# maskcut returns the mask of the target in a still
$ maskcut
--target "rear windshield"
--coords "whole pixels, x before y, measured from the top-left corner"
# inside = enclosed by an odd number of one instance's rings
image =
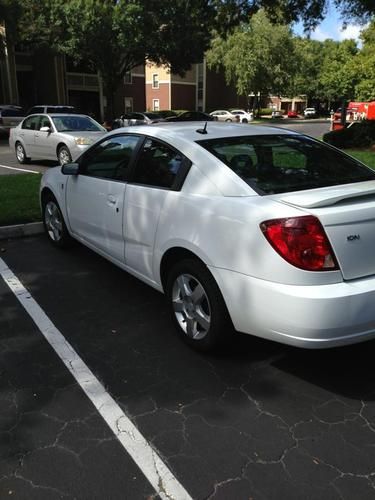
[[[224,163],[259,194],[263,195],[296,191],[366,181],[375,179],[375,172],[355,160],[318,141],[304,136],[294,135],[260,135],[256,136],[244,136],[197,141],[201,146],[210,152]]]
[[[3,117],[13,117],[11,116],[18,117],[22,117],[24,116],[24,112],[22,109],[6,108],[4,109],[0,109],[0,115]]]

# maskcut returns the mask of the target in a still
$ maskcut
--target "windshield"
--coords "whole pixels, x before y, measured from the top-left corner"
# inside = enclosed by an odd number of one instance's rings
[[[89,117],[84,116],[70,115],[60,116],[51,117],[56,128],[58,132],[77,131],[82,131],[99,132],[103,131],[102,127],[99,124]]]
[[[257,192],[262,195],[289,192],[366,181],[375,179],[375,173],[354,159],[320,142],[304,136],[294,135],[264,135],[262,136],[244,136],[197,141],[200,145],[217,157]]]

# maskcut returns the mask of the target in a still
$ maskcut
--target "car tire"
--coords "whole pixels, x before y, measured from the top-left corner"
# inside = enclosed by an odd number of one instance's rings
[[[226,122],[232,122],[232,119],[229,118],[224,121]]]
[[[65,146],[61,146],[58,151],[57,158],[59,162],[60,165],[63,165],[72,161],[72,158],[69,149]]]
[[[223,297],[215,280],[205,264],[197,259],[185,259],[175,264],[169,272],[166,285],[166,295],[168,299],[172,320],[180,337],[184,342],[197,351],[206,352],[214,350],[225,344],[233,332],[233,327]]]
[[[44,198],[42,205],[42,212],[44,228],[50,242],[55,246],[59,248],[68,248],[71,244],[73,240],[68,231],[60,208],[55,198],[51,193]]]
[[[26,152],[23,146],[20,142],[17,142],[15,146],[16,157],[18,162],[21,164],[25,164],[30,162],[30,158],[28,156],[27,158]]]
[[[243,118],[242,123],[243,123],[247,124],[248,122],[247,118]]]

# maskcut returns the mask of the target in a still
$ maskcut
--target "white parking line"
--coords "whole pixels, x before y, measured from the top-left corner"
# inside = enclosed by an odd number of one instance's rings
[[[91,371],[40,307],[20,281],[0,257],[0,275],[8,286],[31,317],[40,331],[64,363],[122,445],[162,499],[191,500],[191,497],[151,446],[104,388]]]
[[[30,173],[41,174],[41,172],[28,169],[25,169],[21,168],[13,167],[2,165],[0,163],[0,167],[2,168],[14,170],[28,172]]]

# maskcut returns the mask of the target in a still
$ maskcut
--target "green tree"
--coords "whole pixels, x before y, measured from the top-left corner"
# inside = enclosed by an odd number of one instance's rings
[[[325,40],[322,44],[322,50],[323,58],[320,70],[320,75],[319,79],[321,98],[326,100],[328,103],[339,100],[348,100],[354,98],[354,90],[359,78],[358,72],[353,64],[353,60],[358,52],[357,46],[355,40],[345,40],[341,42],[330,40]]]
[[[83,61],[101,74],[107,99],[109,114],[113,114],[113,96],[125,73],[148,60],[161,64],[168,64],[174,72],[182,74],[189,69],[192,63],[199,62],[209,45],[213,30],[224,33],[250,12],[249,3],[237,0],[46,0],[13,0],[22,8],[16,17],[18,23],[9,24],[9,30],[19,42],[31,44],[34,49],[43,48],[68,55],[78,63]],[[11,0],[0,0],[4,5],[2,16],[8,22]]]
[[[214,38],[211,49],[206,54],[209,67],[214,68],[224,67],[227,82],[235,84],[239,93],[246,96],[253,92],[257,95],[277,94],[276,95],[288,93],[296,67],[296,58],[295,47],[290,27],[283,25],[275,25],[270,22],[263,10],[253,16],[248,24],[243,24],[225,39],[221,37]]]
[[[358,55],[353,62],[353,70],[357,72],[358,78],[358,82],[355,87],[355,96],[357,100],[366,101],[375,100],[375,20],[368,27],[367,29],[363,30],[361,37],[363,45]]]
[[[309,105],[312,101],[320,98],[322,94],[320,79],[320,75],[323,59],[322,42],[300,37],[295,37],[295,43],[296,61],[297,69],[294,77],[291,94],[296,95],[305,94]]]

